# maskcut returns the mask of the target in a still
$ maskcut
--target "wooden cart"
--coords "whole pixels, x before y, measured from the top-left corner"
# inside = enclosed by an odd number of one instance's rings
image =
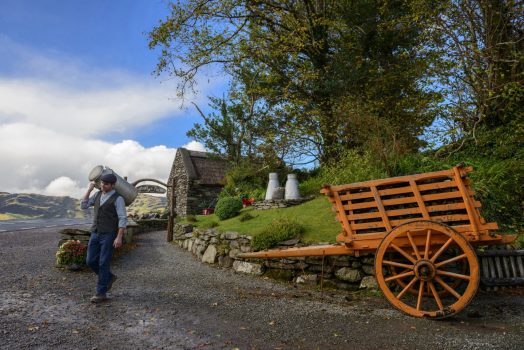
[[[242,254],[243,258],[269,258],[350,254],[358,256],[363,253],[375,252],[375,276],[380,289],[392,305],[411,316],[433,318],[443,318],[459,312],[470,302],[477,290],[480,278],[478,259],[472,245],[483,245],[509,243],[516,237],[492,233],[498,228],[497,223],[489,223],[481,217],[479,210],[481,203],[474,198],[474,193],[467,175],[473,168],[458,166],[448,170],[369,181],[337,186],[324,186],[321,192],[327,195],[343,228],[343,232],[337,236],[338,245],[327,245],[266,251]]]

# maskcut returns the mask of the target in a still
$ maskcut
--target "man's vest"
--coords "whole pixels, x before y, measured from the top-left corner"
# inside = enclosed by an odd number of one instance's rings
[[[102,191],[99,191],[96,195],[94,206],[94,220],[93,224],[91,228],[91,232],[104,233],[116,233],[118,230],[118,226],[119,220],[115,205],[115,202],[119,195],[116,191],[110,198],[105,201],[103,205],[100,205]]]

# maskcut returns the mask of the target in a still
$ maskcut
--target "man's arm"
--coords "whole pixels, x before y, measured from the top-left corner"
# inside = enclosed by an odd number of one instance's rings
[[[115,205],[119,221],[118,226],[119,226],[116,239],[115,240],[113,244],[114,248],[118,248],[122,246],[123,237],[127,223],[127,216],[126,212],[125,203],[123,197],[119,196],[115,201]]]
[[[94,197],[91,197],[90,199],[90,195],[95,186],[94,182],[90,182],[87,190],[82,200],[81,201],[81,209],[87,209],[91,206],[94,205]]]

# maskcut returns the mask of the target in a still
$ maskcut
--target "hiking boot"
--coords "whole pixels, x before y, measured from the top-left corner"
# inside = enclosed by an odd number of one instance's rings
[[[93,303],[100,303],[109,299],[108,298],[106,295],[107,294],[97,294],[92,297],[91,297],[90,301]]]
[[[117,276],[113,274],[111,274],[111,279],[109,283],[108,284],[107,291],[110,291],[114,282],[117,280]]]

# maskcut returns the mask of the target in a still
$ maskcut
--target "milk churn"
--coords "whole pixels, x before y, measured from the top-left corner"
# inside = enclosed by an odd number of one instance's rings
[[[124,199],[126,206],[130,205],[138,195],[138,192],[136,188],[121,177],[118,174],[108,167],[100,165],[94,167],[89,174],[89,181],[95,182],[95,187],[100,189],[100,177],[105,174],[110,173],[114,174],[118,180],[115,184],[115,189]]]
[[[270,173],[269,176],[269,180],[266,192],[265,199],[265,200],[269,200],[273,199],[273,193],[275,190],[279,185],[278,177],[278,173]]]
[[[297,175],[295,174],[288,174],[286,183],[285,188],[285,199],[300,199],[300,192],[299,194]]]

